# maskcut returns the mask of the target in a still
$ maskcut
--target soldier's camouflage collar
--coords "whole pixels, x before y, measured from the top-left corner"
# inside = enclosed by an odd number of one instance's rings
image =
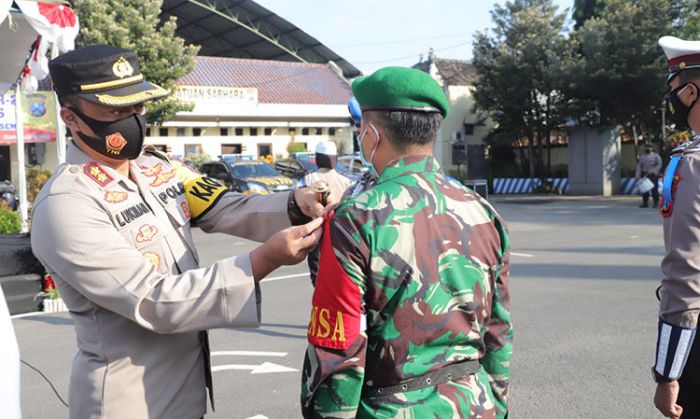
[[[441,169],[439,164],[432,155],[413,155],[392,161],[386,165],[378,179],[377,183],[381,183],[391,179],[399,177],[407,174],[420,173],[436,173]]]

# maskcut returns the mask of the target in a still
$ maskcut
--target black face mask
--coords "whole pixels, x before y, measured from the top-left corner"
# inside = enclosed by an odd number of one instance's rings
[[[699,91],[698,86],[693,83],[686,83],[686,84],[679,86],[666,94],[666,108],[670,115],[672,122],[676,125],[676,129],[680,131],[689,128],[687,121],[688,116],[690,111],[695,104],[696,100],[687,107],[679,98],[678,93],[691,84]]]
[[[143,115],[135,114],[120,120],[114,121],[101,121],[91,118],[74,108],[71,108],[93,131],[96,135],[95,137],[86,135],[78,131],[77,133],[81,140],[92,149],[105,157],[117,160],[131,160],[137,158],[140,154],[142,150],[145,134],[146,120]]]

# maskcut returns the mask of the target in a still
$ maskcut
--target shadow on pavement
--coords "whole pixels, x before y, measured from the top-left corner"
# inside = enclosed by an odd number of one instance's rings
[[[52,316],[46,315],[48,316],[37,316],[25,317],[21,319],[24,320],[37,322],[40,322],[52,325],[68,325],[73,326],[74,322],[72,318],[60,317]]]

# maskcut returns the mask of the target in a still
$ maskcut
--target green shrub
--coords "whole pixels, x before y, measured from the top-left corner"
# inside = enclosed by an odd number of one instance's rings
[[[6,206],[8,205],[2,205],[0,208],[0,234],[15,234],[21,232],[21,218],[19,212],[13,211]]]

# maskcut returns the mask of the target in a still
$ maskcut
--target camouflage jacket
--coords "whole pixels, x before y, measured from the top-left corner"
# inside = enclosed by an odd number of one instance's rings
[[[325,225],[321,246],[321,261],[308,330],[308,345],[302,376],[301,406],[304,417],[505,417],[512,348],[512,329],[509,311],[509,241],[505,224],[487,202],[463,186],[447,180],[432,156],[410,156],[389,164],[373,187],[344,199]],[[376,397],[363,396],[363,386],[367,383],[377,386],[392,385],[464,360],[479,360],[481,365],[477,374],[431,387]]]

